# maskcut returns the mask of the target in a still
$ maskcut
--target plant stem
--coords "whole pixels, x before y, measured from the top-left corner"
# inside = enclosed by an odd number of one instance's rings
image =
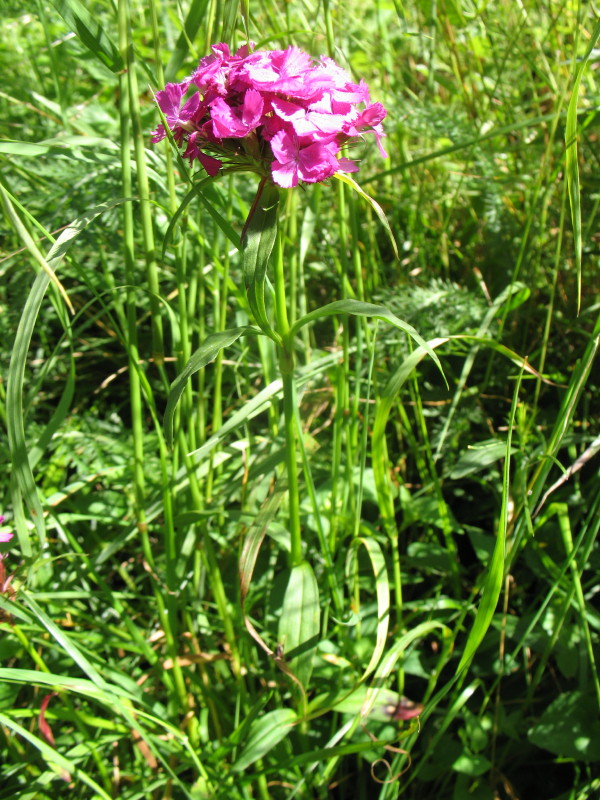
[[[277,328],[282,338],[283,343],[279,350],[279,366],[283,384],[284,425],[285,439],[285,460],[288,484],[289,508],[289,525],[291,540],[291,567],[298,566],[302,560],[302,542],[300,520],[298,477],[296,458],[297,447],[295,414],[296,404],[296,393],[294,377],[295,358],[293,341],[289,335],[290,329],[288,318],[283,257],[283,246],[281,230],[278,228],[275,246],[275,297]]]

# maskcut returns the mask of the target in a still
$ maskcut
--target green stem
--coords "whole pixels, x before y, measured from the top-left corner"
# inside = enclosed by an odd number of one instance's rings
[[[291,539],[291,563],[292,567],[298,566],[302,561],[302,543],[300,522],[298,480],[296,458],[296,431],[295,418],[296,396],[294,377],[293,372],[286,372],[282,370],[284,413],[285,447],[285,458],[288,482],[289,504],[289,523]]]
[[[294,377],[295,358],[293,340],[290,336],[290,327],[288,318],[281,232],[278,228],[275,246],[275,308],[278,331],[282,338],[282,345],[279,349],[279,366],[283,384],[284,425],[285,439],[285,460],[288,484],[289,506],[289,525],[291,540],[291,567],[298,566],[302,560],[302,539],[301,535],[298,478],[296,458],[297,451],[295,413],[296,405],[296,393]]]
[[[127,348],[129,360],[130,406],[132,423],[134,492],[137,527],[141,534],[145,557],[151,562],[152,554],[147,535],[147,527],[145,515],[145,496],[143,407],[142,406],[140,382],[137,366],[139,360],[137,334],[137,309],[135,291],[136,278],[134,272],[134,224],[132,203],[128,202],[122,205],[123,221],[123,257],[127,290],[126,306],[127,310]],[[132,196],[132,175],[130,154],[131,128],[129,109],[129,89],[127,77],[124,73],[119,79],[120,97],[120,121],[121,167],[123,194],[126,198]],[[120,0],[118,7],[119,47],[125,59],[128,47],[128,8],[125,0]]]
[[[131,11],[128,0],[120,0],[128,19],[123,32],[126,38],[122,52],[127,71],[127,79],[129,95],[129,109],[131,117],[131,128],[136,166],[137,190],[139,205],[139,212],[146,264],[146,273],[150,297],[153,357],[156,364],[161,365],[164,361],[163,331],[159,293],[158,267],[156,257],[150,189],[145,147],[145,136],[141,118],[135,56],[131,36]]]

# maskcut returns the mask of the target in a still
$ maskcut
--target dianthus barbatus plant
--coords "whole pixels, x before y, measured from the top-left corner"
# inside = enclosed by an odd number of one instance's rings
[[[309,183],[323,181],[338,172],[357,172],[357,163],[339,155],[345,144],[369,131],[374,133],[381,155],[386,156],[380,140],[384,135],[381,122],[387,114],[381,103],[371,103],[368,87],[364,81],[354,84],[349,74],[330,58],[324,56],[317,60],[293,45],[283,50],[250,51],[249,46],[241,47],[231,56],[228,45],[221,43],[212,46],[212,54],[203,58],[191,76],[179,83],[170,83],[155,96],[176,143],[184,150],[183,156],[193,163],[196,159],[211,177],[221,169],[253,171],[262,176],[271,177],[274,183],[284,188],[296,187],[299,180]],[[167,133],[162,123],[153,134],[153,142],[161,141]]]
[[[315,59],[293,45],[284,50],[253,51],[248,45],[231,54],[226,43],[212,46],[212,54],[202,59],[191,76],[178,84],[169,84],[155,96],[164,118],[152,136],[157,143],[168,135],[192,165],[197,160],[209,176],[197,182],[183,203],[220,173],[248,171],[259,175],[259,186],[240,239],[242,263],[248,308],[255,324],[209,334],[171,386],[165,414],[166,441],[172,444],[175,409],[189,378],[217,357],[218,352],[245,335],[265,335],[274,342],[278,356],[283,404],[285,472],[279,486],[286,486],[289,541],[289,576],[283,600],[278,637],[288,651],[297,652],[286,664],[277,647],[270,648],[245,616],[249,632],[299,689],[304,708],[320,626],[320,592],[312,565],[306,559],[306,544],[301,519],[298,462],[300,436],[298,405],[296,397],[295,372],[299,329],[323,317],[351,314],[381,318],[406,332],[440,364],[435,354],[411,326],[394,316],[386,307],[348,298],[331,302],[298,318],[290,313],[283,239],[278,225],[280,190],[337,177],[370,203],[395,243],[382,209],[348,175],[358,170],[357,164],[342,154],[345,146],[371,132],[382,155],[387,156],[382,146],[384,110],[382,103],[372,103],[366,82],[354,83],[348,73],[327,56]],[[266,526],[261,524],[249,529],[240,560],[241,597],[244,604]],[[327,538],[318,524],[319,547],[335,611],[340,618],[344,615],[343,599],[334,578],[333,555]],[[388,623],[388,609],[380,608],[382,636],[363,678],[374,670],[381,655]],[[355,538],[354,544],[365,544],[375,563],[385,563],[378,541]],[[307,458],[302,459],[306,487],[314,487]],[[275,290],[269,303],[267,274],[273,250],[271,287]],[[400,577],[399,562],[395,574]]]

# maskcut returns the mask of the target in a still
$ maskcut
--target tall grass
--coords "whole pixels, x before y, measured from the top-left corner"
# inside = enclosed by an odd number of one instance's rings
[[[598,791],[600,685],[597,677],[598,389],[594,363],[598,347],[596,47],[600,32],[591,8],[573,3],[344,3],[97,2],[91,10],[76,0],[39,1],[27,11],[9,2],[1,27],[0,156],[3,218],[0,297],[4,377],[0,384],[4,529],[16,534],[0,561],[0,797],[209,798],[593,798]],[[248,256],[240,237],[258,186],[247,174],[200,182],[167,141],[152,147],[149,133],[160,122],[152,93],[189,73],[215,41],[241,45],[248,37],[266,49],[296,44],[317,56],[327,52],[367,83],[388,110],[385,163],[367,141],[358,148],[360,190],[341,180],[282,193],[280,221],[263,302],[243,289]],[[277,337],[255,335],[273,323],[289,348],[283,376]]]

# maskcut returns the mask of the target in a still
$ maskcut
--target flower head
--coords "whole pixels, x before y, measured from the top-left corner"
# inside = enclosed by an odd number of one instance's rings
[[[358,169],[355,163],[339,154],[346,142],[373,131],[381,154],[386,155],[380,142],[384,134],[381,122],[387,113],[380,103],[371,103],[368,88],[364,81],[355,84],[348,73],[329,58],[323,57],[317,61],[295,46],[282,50],[251,52],[249,45],[242,47],[232,55],[227,44],[212,45],[212,53],[204,58],[190,77],[178,84],[169,84],[155,96],[175,142],[183,149],[183,158],[199,161],[209,175],[214,176],[222,166],[232,169],[246,169],[270,178],[281,187],[294,187],[300,181],[311,183],[322,181],[339,171],[352,172]],[[161,141],[167,133],[161,123],[153,134],[153,142]]]

